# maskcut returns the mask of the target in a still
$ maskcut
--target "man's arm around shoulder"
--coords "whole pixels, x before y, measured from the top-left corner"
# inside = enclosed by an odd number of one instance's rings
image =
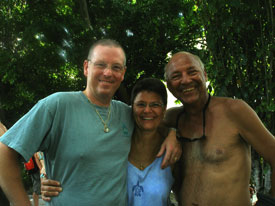
[[[166,111],[164,119],[164,123],[166,126],[175,128],[177,127],[176,122],[177,124],[177,118],[179,114],[179,113],[183,111],[183,106],[179,106],[181,107],[176,107],[170,108]]]
[[[176,124],[172,122],[170,122],[170,120],[173,121],[172,119],[172,115],[170,116],[169,114],[169,117],[165,118],[165,120],[160,124],[159,129],[160,134],[164,135],[166,137],[163,143],[162,144],[158,154],[157,153],[157,157],[159,157],[166,151],[164,159],[163,159],[161,167],[164,168],[175,163],[180,157],[182,152],[181,146],[179,142],[176,137],[176,132],[170,128],[176,128]],[[178,111],[177,107],[176,110]]]
[[[10,202],[12,206],[31,206],[31,204],[28,197],[26,192],[22,181],[20,168],[18,162],[18,153],[1,142],[0,143],[0,185]]]

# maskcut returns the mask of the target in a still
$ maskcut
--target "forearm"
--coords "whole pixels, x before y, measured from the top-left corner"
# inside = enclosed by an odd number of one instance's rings
[[[163,140],[168,136],[170,129],[164,122],[161,122],[158,127],[158,133],[160,134],[163,139]]]
[[[37,153],[33,156],[36,158],[34,158],[37,165],[40,171],[42,169],[42,165],[37,154]]]
[[[20,169],[17,158],[17,154],[16,152],[5,145],[1,143],[0,144],[0,185],[9,200],[11,204],[11,205],[16,206],[22,205],[27,206],[31,206],[31,204],[28,197],[26,192],[22,181]]]
[[[164,154],[164,150],[165,152],[166,150],[164,159],[163,159],[161,167],[164,168],[165,168],[170,165],[173,164],[180,158],[182,150],[181,151],[181,146],[179,142],[176,137],[176,131],[174,130],[170,130],[168,135],[162,144],[159,152],[157,155],[157,157],[159,157]]]
[[[42,174],[46,174],[45,168],[44,164],[45,166],[44,161],[45,160],[40,160],[41,164],[41,168],[40,173]]]
[[[177,116],[183,111],[183,107],[175,107],[177,108],[172,108],[167,110],[165,114],[165,116],[163,122],[167,127],[177,128]]]
[[[2,136],[7,130],[5,126],[0,122],[0,136]]]

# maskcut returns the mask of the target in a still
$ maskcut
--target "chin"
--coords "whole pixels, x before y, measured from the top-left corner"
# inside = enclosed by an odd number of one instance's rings
[[[109,95],[113,95],[114,93],[113,89],[111,88],[106,89],[102,88],[102,90],[101,88],[99,92],[104,95],[109,96]]]
[[[150,129],[152,128],[148,129],[144,128],[145,129],[141,129],[145,132],[151,132],[156,130],[154,129]]]
[[[155,128],[151,127],[141,127],[139,128],[143,131],[153,131],[157,128],[153,127]]]
[[[180,99],[182,103],[191,104],[198,101],[199,100],[199,96],[195,95],[189,95],[187,96],[182,96]]]

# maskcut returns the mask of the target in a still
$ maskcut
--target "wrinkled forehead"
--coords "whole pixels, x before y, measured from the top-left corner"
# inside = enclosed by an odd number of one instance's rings
[[[185,67],[195,67],[202,68],[199,61],[192,55],[187,53],[177,53],[172,57],[168,63],[167,68],[169,70],[174,68]]]

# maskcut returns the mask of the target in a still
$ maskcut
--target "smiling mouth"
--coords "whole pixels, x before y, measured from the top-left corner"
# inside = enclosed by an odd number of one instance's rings
[[[111,84],[113,83],[111,81],[103,80],[99,80],[99,82]]]
[[[193,87],[191,88],[187,88],[182,90],[184,93],[187,92],[193,91],[195,88]]]
[[[155,118],[143,117],[142,120],[153,120]]]

